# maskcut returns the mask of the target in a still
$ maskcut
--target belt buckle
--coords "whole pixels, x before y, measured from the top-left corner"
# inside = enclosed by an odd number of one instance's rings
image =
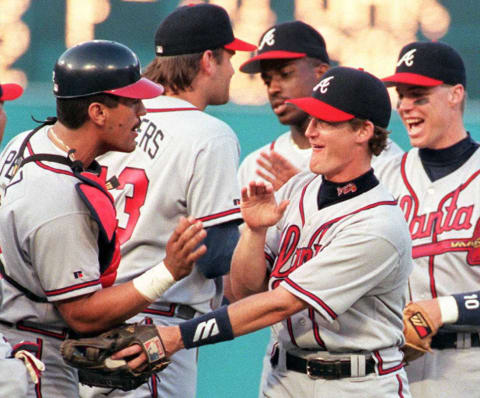
[[[319,359],[312,359],[307,361],[306,370],[307,375],[312,379],[318,379],[320,378],[330,380],[340,379],[342,376],[341,360],[327,361]],[[320,366],[315,369],[315,365],[320,365]],[[314,371],[317,369],[318,373]]]

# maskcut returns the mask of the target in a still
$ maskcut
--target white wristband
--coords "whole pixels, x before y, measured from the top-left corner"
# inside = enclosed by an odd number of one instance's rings
[[[133,279],[134,286],[141,295],[150,302],[154,302],[164,294],[175,282],[174,278],[166,267],[163,261],[141,275]]]
[[[459,314],[457,303],[453,296],[445,296],[437,298],[440,309],[442,322],[442,323],[447,324],[457,322]]]

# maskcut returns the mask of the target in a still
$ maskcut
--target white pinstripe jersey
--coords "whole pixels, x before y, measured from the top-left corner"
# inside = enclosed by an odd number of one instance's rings
[[[413,148],[405,155],[398,157],[382,170],[379,177],[397,199],[400,207],[404,213],[411,232],[415,266],[410,279],[411,296],[414,301],[478,290],[480,282],[480,188],[480,153],[478,149],[462,166],[450,174],[433,182],[429,179],[420,160],[418,148]]]
[[[166,244],[180,217],[190,215],[203,221],[205,228],[241,218],[239,207],[240,192],[236,178],[240,150],[238,140],[233,131],[223,122],[199,110],[186,101],[166,96],[144,101],[148,114],[142,119],[136,150],[130,154],[108,153],[97,160],[108,169],[107,179],[114,175],[118,177],[121,186],[111,192],[115,199],[119,228],[118,232],[121,245],[122,259],[118,271],[117,282],[124,282],[144,272],[161,261],[165,256]],[[202,312],[211,311],[210,301],[217,293],[214,281],[206,278],[194,267],[192,273],[169,289],[158,302],[181,303],[189,305]]]
[[[407,279],[412,268],[410,239],[407,226],[400,210],[391,196],[381,184],[359,195],[318,210],[317,197],[322,178],[311,173],[302,173],[291,180],[279,191],[277,201],[289,197],[290,203],[283,217],[275,227],[270,228],[267,236],[266,255],[271,267],[269,289],[273,288],[279,284],[309,304],[311,308],[302,311],[284,321],[273,326],[277,339],[285,349],[327,350],[332,353],[365,351],[370,352],[403,344],[402,321],[402,311],[406,301]],[[397,351],[395,361],[401,361],[401,353]]]
[[[279,136],[276,140],[248,154],[241,163],[238,172],[238,179],[241,187],[248,186],[249,182],[253,180],[262,180],[262,178],[255,173],[259,167],[256,162],[262,152],[267,152],[274,150],[292,163],[296,167],[302,170],[309,170],[309,165],[311,154],[311,149],[300,149],[294,142],[291,136],[291,132],[289,131]],[[383,167],[384,162],[389,158],[397,155],[403,153],[402,149],[393,141],[388,140],[388,147],[378,156],[372,156],[372,166],[376,172],[379,168]]]

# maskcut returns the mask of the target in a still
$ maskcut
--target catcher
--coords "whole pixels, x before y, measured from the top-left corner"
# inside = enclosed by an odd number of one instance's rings
[[[180,220],[166,246],[166,257],[155,266],[129,282],[113,286],[120,257],[116,231],[117,225],[115,207],[95,158],[110,150],[129,152],[135,149],[136,130],[140,123],[140,117],[146,113],[142,100],[160,95],[164,88],[140,76],[140,64],[137,56],[128,47],[112,41],[94,40],[77,45],[65,51],[55,63],[53,85],[57,106],[57,118],[51,118],[35,129],[16,136],[6,147],[0,157],[2,205],[0,209],[0,241],[4,262],[0,264],[1,280],[0,332],[14,345],[23,340],[35,342],[37,358],[45,364],[42,382],[35,386],[30,385],[28,397],[79,397],[78,372],[61,359],[60,346],[70,329],[81,335],[95,335],[115,327],[147,307],[176,282],[189,274],[195,261],[205,253],[206,247],[201,243],[205,235],[202,224],[191,217]],[[151,361],[150,368],[155,370],[163,354],[161,345],[149,328],[145,328],[145,338],[140,338]],[[86,357],[90,357],[90,350],[85,350]]]

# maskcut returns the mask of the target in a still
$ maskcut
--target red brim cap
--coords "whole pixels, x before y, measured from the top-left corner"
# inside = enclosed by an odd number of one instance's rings
[[[14,100],[21,96],[23,92],[23,88],[19,85],[14,83],[9,83],[7,84],[1,84],[0,87],[0,101],[5,101]]]
[[[134,83],[117,89],[109,90],[104,91],[105,93],[112,94],[117,96],[130,98],[141,99],[147,99],[154,98],[163,94],[164,90],[163,86],[152,81],[146,78],[142,78]]]
[[[306,53],[285,51],[278,50],[276,51],[268,51],[261,54],[255,56],[244,62],[239,68],[241,72],[248,73],[257,73],[261,72],[260,63],[261,60],[274,59],[296,59],[306,57],[307,55]]]
[[[308,114],[318,119],[328,122],[341,122],[350,120],[354,118],[354,115],[347,113],[313,97],[304,97],[295,99],[287,100],[286,103],[290,103],[295,105],[302,110]]]
[[[227,49],[235,51],[255,51],[257,48],[257,46],[244,41],[236,38],[235,37],[234,41],[223,46],[226,50]]]
[[[391,76],[381,79],[385,84],[388,87],[394,86],[398,84],[407,84],[417,86],[434,87],[443,84],[443,81],[427,77],[419,74],[411,73],[406,73],[397,73]]]

